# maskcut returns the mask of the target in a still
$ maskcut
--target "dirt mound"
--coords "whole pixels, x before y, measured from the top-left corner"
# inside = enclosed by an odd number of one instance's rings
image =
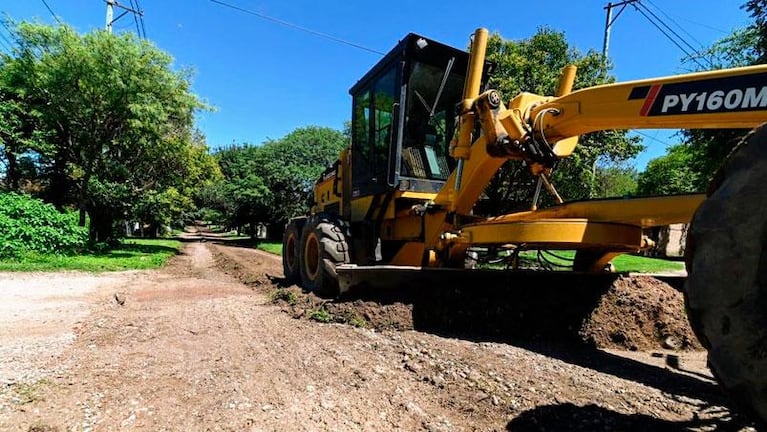
[[[258,291],[268,295],[285,312],[294,318],[340,323],[380,330],[417,330],[492,341],[547,341],[560,340],[603,348],[633,350],[673,349],[678,350],[702,349],[687,323],[682,294],[668,284],[652,277],[603,274],[586,277],[574,274],[532,272],[515,274],[465,273],[451,275],[451,285],[417,283],[417,287],[403,286],[388,290],[375,290],[335,300],[318,297],[295,286],[281,285],[279,260],[254,254],[252,250],[236,248],[214,247],[214,256],[218,267]],[[262,272],[265,264],[272,276]]]
[[[597,306],[584,322],[579,334],[585,342],[601,348],[608,348],[638,350],[648,350],[662,348],[688,350],[702,348],[691,330],[686,316],[682,294],[664,282],[649,276],[619,277],[601,298]]]
[[[287,287],[271,293],[272,302],[280,306],[282,310],[295,318],[304,318],[322,322],[333,322],[353,325],[357,327],[371,328],[379,330],[413,330],[412,305],[401,302],[396,302],[387,304],[366,300],[335,301],[324,299],[313,294],[304,292],[296,286]]]

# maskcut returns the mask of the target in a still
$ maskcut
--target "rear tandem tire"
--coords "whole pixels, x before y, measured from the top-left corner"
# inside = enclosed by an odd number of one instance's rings
[[[302,285],[305,290],[313,292],[320,296],[335,297],[339,296],[339,287],[335,267],[340,264],[350,263],[350,255],[349,241],[350,237],[348,224],[335,215],[324,213],[318,213],[308,220],[302,231],[300,247],[301,260],[300,271]]]
[[[709,197],[696,212],[691,223],[687,240],[686,260],[689,275],[685,288],[685,301],[691,326],[702,343],[708,350],[709,366],[724,390],[741,409],[752,416],[763,425],[767,424],[767,325],[767,191],[767,127],[763,125],[753,131],[741,141],[717,174]]]
[[[300,283],[301,279],[300,274],[300,256],[299,252],[300,248],[301,233],[306,222],[307,217],[299,217],[291,220],[287,223],[283,234],[282,253],[282,258],[284,277],[287,284],[295,284]]]

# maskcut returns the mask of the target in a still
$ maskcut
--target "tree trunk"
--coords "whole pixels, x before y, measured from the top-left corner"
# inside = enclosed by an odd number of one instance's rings
[[[160,224],[156,223],[152,223],[148,226],[150,226],[149,233],[149,237],[154,239],[158,237],[158,232],[160,228]]]
[[[45,201],[52,203],[57,209],[62,210],[67,202],[68,191],[70,182],[66,172],[66,162],[63,156],[57,155],[50,173],[50,183]]]
[[[83,227],[86,223],[87,199],[87,192],[90,174],[86,174],[83,179],[81,187],[78,196],[79,222],[79,226]]]
[[[114,228],[114,222],[117,220],[115,215],[108,209],[97,208],[91,207],[88,211],[88,215],[90,216],[89,239],[92,244],[99,243],[107,243],[111,244],[117,242],[117,237]]]
[[[5,154],[8,162],[7,169],[6,180],[10,191],[19,191],[20,175],[18,168],[18,163],[16,154],[11,151],[6,150]]]

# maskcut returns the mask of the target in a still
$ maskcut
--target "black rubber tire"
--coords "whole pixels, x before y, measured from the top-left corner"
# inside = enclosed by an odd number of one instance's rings
[[[767,129],[764,125],[753,131],[741,141],[716,176],[708,197],[695,213],[688,233],[686,255],[688,277],[685,287],[685,300],[689,319],[692,327],[701,342],[708,350],[709,366],[723,389],[741,409],[763,425],[767,423],[767,191]]]
[[[300,270],[302,286],[305,290],[314,292],[318,295],[328,297],[335,297],[339,295],[338,282],[335,270],[336,265],[350,262],[350,255],[349,241],[350,237],[348,224],[335,215],[324,213],[318,213],[309,219],[303,229],[301,239],[301,263]]]
[[[296,284],[301,282],[300,271],[300,244],[302,231],[307,219],[306,217],[293,218],[287,223],[283,233],[282,252],[282,260],[284,277],[287,284]]]

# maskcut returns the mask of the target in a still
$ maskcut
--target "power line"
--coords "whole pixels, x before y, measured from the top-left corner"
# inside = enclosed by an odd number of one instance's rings
[[[6,20],[7,19],[0,19],[0,25],[1,25],[5,28],[9,35],[12,35],[16,33],[16,31],[12,28],[11,27]]]
[[[705,69],[705,66],[698,61],[697,58],[693,57],[681,44],[670,35],[659,25],[654,21],[641,9],[632,4],[632,6],[650,22],[654,26],[662,33],[675,45],[697,64],[701,67]]]
[[[61,21],[48,4],[46,0],[41,0],[50,13],[58,23],[59,25],[63,25],[62,21]]]
[[[288,27],[330,40],[383,56],[385,53],[364,46],[356,43],[352,42],[324,33],[304,27],[273,17],[261,13],[246,9],[218,0],[209,0],[212,2],[248,14]]]
[[[715,31],[724,35],[728,35],[732,32],[729,31],[703,23],[692,20],[689,19],[682,16],[677,16],[680,20],[685,21],[692,24]]]
[[[647,0],[653,7],[659,11],[674,24],[683,32],[696,42],[700,47],[704,47],[704,44],[700,42],[697,38],[689,32],[682,26],[672,17],[657,5],[651,0]]]
[[[141,33],[137,16],[135,15],[138,15],[134,13],[133,15],[134,21],[136,28],[137,33],[139,36],[140,38]],[[138,7],[134,5],[134,0],[130,0],[130,4],[132,9],[134,9],[138,10]]]
[[[9,51],[12,51],[14,43],[11,42],[6,35],[1,32],[0,33],[0,38],[4,40],[5,41],[5,45],[7,45]]]
[[[639,130],[633,130],[633,132],[637,132],[636,133],[645,137],[649,139],[665,145],[667,147],[671,147],[668,143],[648,134],[643,132]]]
[[[13,50],[11,45],[8,44],[6,39],[4,37],[2,38],[6,40],[6,42],[0,41],[0,45],[9,53]]]
[[[650,0],[647,1],[657,9],[660,10],[663,15],[667,17],[689,35],[694,39],[691,34],[683,29],[682,26],[675,22],[672,15],[681,20],[704,28],[718,32],[725,35],[729,35],[731,32],[725,30],[711,25],[692,20],[682,15],[674,14],[669,14],[664,11],[658,6]],[[698,40],[695,41],[702,45]]]
[[[139,12],[139,21],[141,25],[141,33],[143,38],[145,39],[147,38],[146,33],[144,17],[143,10],[142,10],[140,5],[139,0],[135,0],[136,8]]]
[[[694,54],[699,54],[697,48],[694,47],[668,25],[647,7],[647,6],[640,2],[637,3],[649,13],[659,22],[674,35],[677,39],[683,43],[689,48],[691,49]],[[709,62],[711,67],[710,60]]]

